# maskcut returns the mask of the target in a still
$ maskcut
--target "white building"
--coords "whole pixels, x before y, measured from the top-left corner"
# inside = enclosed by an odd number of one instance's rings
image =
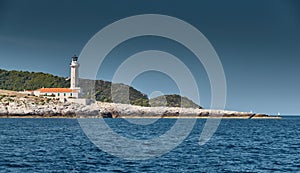
[[[54,98],[58,98],[63,101],[65,101],[65,99],[72,98],[78,98],[78,90],[73,90],[69,88],[40,88],[40,89],[33,91],[33,95],[38,96],[50,97]]]
[[[74,55],[72,58],[72,61],[70,66],[71,68],[71,78],[70,89],[75,90],[76,90],[80,91],[79,84],[78,86],[79,82],[79,66],[80,66],[78,62],[77,61],[78,59],[79,58]]]
[[[71,65],[70,64],[71,70],[71,75],[70,80],[71,78],[70,84],[70,88],[41,88],[34,91],[33,92],[32,94],[36,96],[40,96],[50,98],[57,98],[64,102],[66,101],[75,102],[83,104],[87,104],[88,102],[88,100],[84,99],[79,99],[80,88],[79,85],[79,64],[77,61],[78,59],[79,58],[74,55],[72,58]],[[28,91],[23,91],[26,92]]]

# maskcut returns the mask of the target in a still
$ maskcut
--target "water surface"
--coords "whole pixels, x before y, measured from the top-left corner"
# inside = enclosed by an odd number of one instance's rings
[[[220,125],[217,131],[211,140],[203,146],[198,145],[199,136],[206,120],[199,118],[191,134],[180,145],[170,152],[160,157],[148,160],[140,161],[130,161],[115,157],[102,151],[96,146],[86,137],[76,119],[0,119],[0,172],[229,172],[300,172],[300,117],[287,117],[279,120],[273,119],[250,119],[252,120],[226,119],[222,120]],[[162,134],[172,126],[176,120],[172,119],[162,119],[151,125],[143,126],[133,125],[122,119],[106,119],[106,122],[119,133],[125,136],[137,139],[148,139]]]

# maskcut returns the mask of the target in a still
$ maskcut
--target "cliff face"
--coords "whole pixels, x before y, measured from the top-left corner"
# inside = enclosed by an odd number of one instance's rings
[[[62,103],[57,100],[23,95],[16,92],[0,90],[0,116],[3,117],[82,117],[92,117],[115,118],[181,118],[219,118],[257,118],[255,117],[266,118],[270,116],[262,114],[254,114],[246,112],[242,112],[219,110],[200,109],[173,107],[144,107],[125,104],[108,103],[98,102],[91,105],[82,105],[74,103]]]

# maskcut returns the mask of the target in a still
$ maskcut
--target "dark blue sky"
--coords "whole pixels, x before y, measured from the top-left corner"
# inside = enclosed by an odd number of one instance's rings
[[[70,59],[73,54],[79,54],[86,43],[94,34],[107,25],[120,19],[134,15],[151,13],[169,15],[183,20],[193,25],[205,35],[217,51],[223,65],[227,82],[227,109],[275,114],[279,112],[283,114],[300,114],[300,67],[300,2],[295,0],[257,0],[241,1],[237,0],[219,1],[212,0],[202,1],[145,1],[141,0],[135,1],[89,1],[53,0],[49,1],[33,0],[24,1],[6,0],[0,0],[0,68],[10,70],[40,71],[61,76],[68,76]],[[143,37],[126,41],[114,49],[108,56],[97,76],[101,79],[110,80],[117,66],[129,56],[140,51],[151,49],[156,49],[166,51],[178,56],[182,61],[188,65],[198,81],[202,106],[209,107],[210,103],[210,87],[208,78],[200,62],[195,61],[192,54],[178,43],[170,40],[154,37]],[[139,76],[133,83],[134,87],[149,95],[152,91],[160,90],[164,93],[177,93],[178,89],[170,78],[157,72],[149,72]]]

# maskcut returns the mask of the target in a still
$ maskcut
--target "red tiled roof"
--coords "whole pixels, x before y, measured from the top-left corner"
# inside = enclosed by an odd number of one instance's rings
[[[37,90],[40,91],[42,93],[52,93],[50,92],[55,93],[67,93],[76,92],[76,90],[74,90],[67,88],[41,88]]]

